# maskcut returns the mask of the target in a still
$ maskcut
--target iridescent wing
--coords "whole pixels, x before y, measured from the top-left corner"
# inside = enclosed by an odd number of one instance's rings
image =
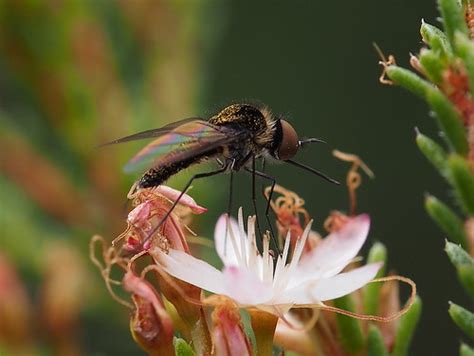
[[[148,168],[180,161],[192,157],[196,157],[212,151],[221,146],[226,145],[242,138],[243,134],[234,130],[227,128],[215,126],[205,121],[197,119],[184,123],[165,133],[161,132],[160,136],[146,146],[135,155],[127,164],[124,168],[126,172],[141,171]]]
[[[99,145],[99,147],[102,147],[110,145],[123,143],[133,141],[140,140],[157,137],[161,136],[174,130],[178,127],[190,122],[197,121],[202,122],[206,122],[200,118],[192,118],[188,118],[171,123],[164,126],[160,128],[152,129],[144,131],[118,139]]]

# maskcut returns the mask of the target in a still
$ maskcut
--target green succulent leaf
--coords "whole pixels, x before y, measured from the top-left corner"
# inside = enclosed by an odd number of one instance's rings
[[[449,312],[452,319],[464,333],[474,340],[474,314],[462,307],[454,303],[450,303]]]
[[[451,262],[455,267],[457,271],[458,277],[461,283],[469,295],[474,298],[474,259],[463,249],[458,245],[447,241],[446,243],[445,250]]]
[[[460,347],[460,356],[474,356],[474,349],[463,343],[462,343]]]
[[[340,336],[342,344],[345,350],[349,352],[356,352],[361,349],[364,345],[364,338],[359,320],[341,314],[337,314],[337,323]],[[345,296],[334,300],[335,307],[343,309],[349,311],[355,311],[355,304],[350,294]]]
[[[380,331],[374,324],[370,325],[367,340],[367,356],[388,356],[388,351],[387,351],[383,337]]]
[[[455,190],[460,202],[463,209],[467,215],[474,215],[474,175],[471,170],[468,162],[464,158],[457,155],[452,155],[449,159],[449,166],[451,171],[451,175],[453,178],[453,182]]]
[[[457,268],[458,277],[461,283],[467,292],[470,296],[470,297],[474,299],[474,266],[472,265],[462,265]]]
[[[431,81],[438,85],[443,82],[443,73],[446,67],[446,63],[432,50],[422,49],[419,56],[419,60],[426,74]]]
[[[445,138],[452,149],[463,156],[467,154],[469,148],[464,127],[462,121],[461,117],[457,110],[448,99],[448,98],[437,89],[432,87],[427,91],[426,98],[430,106],[436,115],[438,123],[441,129],[445,134]]]
[[[381,286],[380,283],[369,283],[364,289],[364,308],[366,313],[369,314],[374,315],[378,313],[379,300],[380,290]],[[382,277],[385,273],[385,268],[387,257],[387,250],[385,246],[380,242],[376,242],[371,248],[368,255],[367,263],[384,262],[383,266],[378,272],[376,278]]]
[[[447,161],[448,156],[443,147],[430,138],[419,132],[419,130],[416,130],[416,142],[420,150],[434,167],[435,167],[444,178],[450,181],[450,171],[448,166]]]
[[[437,52],[439,52],[441,56],[446,57],[452,57],[453,53],[452,48],[444,32],[440,29],[435,26],[429,24],[422,21],[422,26],[421,24],[420,32],[422,36],[424,42],[430,46],[430,48]]]
[[[173,341],[173,342],[175,349],[175,355],[178,356],[194,356],[195,354],[191,346],[183,339],[176,337],[175,337]]]
[[[397,329],[396,336],[392,356],[404,356],[408,354],[409,347],[421,313],[422,305],[421,299],[417,296],[413,304],[409,310],[399,319],[399,323]]]
[[[401,86],[405,88],[414,94],[423,99],[425,99],[428,91],[434,89],[433,85],[427,81],[421,78],[417,75],[411,71],[396,65],[391,65],[387,67],[386,72],[387,76],[396,84]]]
[[[450,242],[446,240],[445,250],[452,264],[457,268],[464,265],[473,266],[474,266],[474,261],[468,253],[458,245]]]
[[[459,57],[461,58],[468,75],[469,83],[469,87],[472,94],[474,94],[474,44],[469,38],[469,37],[464,34],[460,33],[456,33],[455,38],[457,50]]]
[[[457,0],[438,0],[439,7],[441,13],[445,31],[448,39],[451,45],[454,49],[454,52],[457,53],[457,48],[455,47],[455,43],[454,38],[457,31],[463,34],[468,35],[468,29],[466,25],[462,9]]]
[[[467,248],[467,239],[465,234],[464,225],[463,221],[445,204],[433,196],[427,195],[425,199],[425,208],[429,215],[435,222],[447,235],[452,241],[462,245],[462,247]]]

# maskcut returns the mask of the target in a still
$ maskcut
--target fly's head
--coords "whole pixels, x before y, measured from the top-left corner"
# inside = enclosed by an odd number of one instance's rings
[[[301,145],[301,141],[298,139],[298,135],[295,130],[290,123],[283,119],[277,119],[275,126],[272,149],[270,153],[276,159],[285,161],[294,157],[298,151]]]

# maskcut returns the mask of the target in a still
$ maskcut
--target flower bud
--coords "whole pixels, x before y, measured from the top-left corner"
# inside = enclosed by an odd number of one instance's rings
[[[152,286],[146,281],[136,276],[129,271],[124,277],[123,282],[124,289],[132,293],[132,299],[136,308],[130,322],[130,327],[133,338],[145,351],[152,355],[174,355],[173,342],[173,327],[171,319],[167,313],[159,297]]]
[[[252,355],[251,345],[242,325],[238,307],[229,299],[223,297],[222,302],[217,305],[212,314],[212,319],[214,327],[212,333],[212,337],[214,345],[214,354],[219,356],[244,355]]]
[[[169,212],[174,201],[179,198],[182,193],[167,186],[160,186],[152,189],[145,189],[139,190],[130,196],[133,200],[134,209],[129,214],[127,220],[128,226],[127,230],[114,241],[125,239],[123,248],[128,251],[139,252],[138,249],[143,248],[148,249],[153,245],[165,251],[170,248],[189,252],[189,248],[183,230],[184,226],[183,219],[187,221],[191,213],[197,214],[201,214],[207,211],[207,209],[198,205],[189,195],[185,194],[181,197],[178,204],[170,215]],[[168,213],[169,215],[165,221],[161,221]]]
[[[399,311],[401,307],[400,305],[399,292],[399,285],[398,281],[389,281],[384,284],[381,288],[380,293],[379,310],[381,316],[387,316],[392,315]],[[379,323],[378,326],[385,342],[387,349],[391,350],[395,341],[396,332],[398,323],[398,320],[394,320],[387,323]]]

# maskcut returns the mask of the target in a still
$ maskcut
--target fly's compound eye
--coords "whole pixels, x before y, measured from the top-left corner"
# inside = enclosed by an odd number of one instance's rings
[[[286,160],[290,159],[295,156],[297,152],[299,147],[299,143],[298,136],[294,128],[285,120],[281,120],[282,132],[282,139],[277,151],[278,155],[278,159],[282,160]]]

